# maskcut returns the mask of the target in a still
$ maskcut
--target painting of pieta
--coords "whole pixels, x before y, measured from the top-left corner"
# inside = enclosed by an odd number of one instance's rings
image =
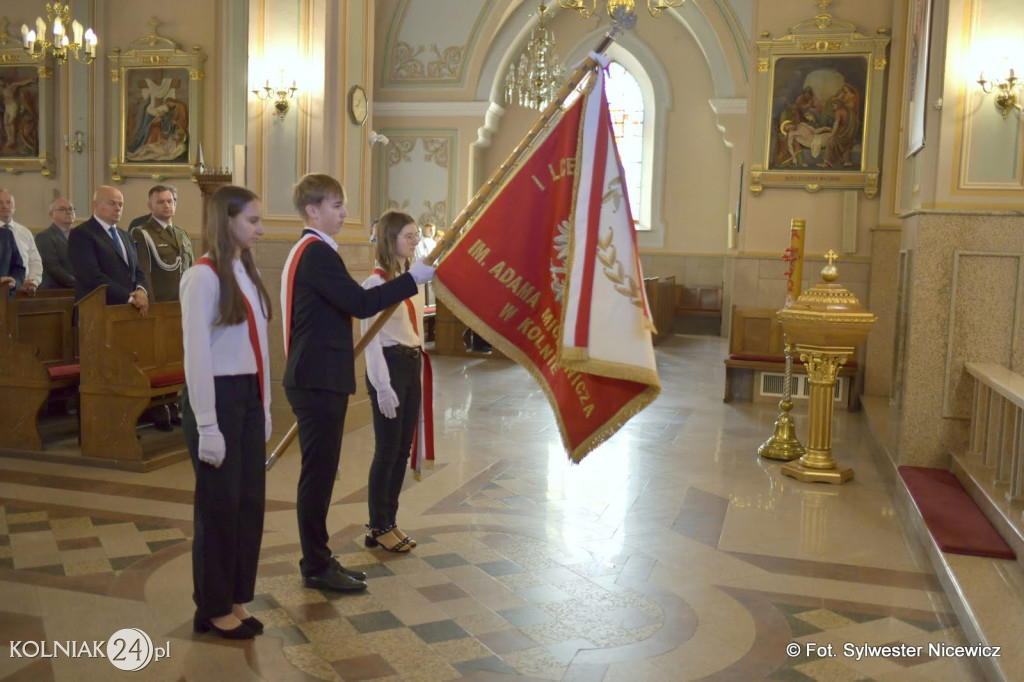
[[[135,68],[126,70],[124,113],[124,163],[187,163],[189,150],[189,99],[190,93],[188,68]]]
[[[39,157],[40,85],[36,66],[2,66],[0,70],[0,151],[0,157],[30,158]]]
[[[771,132],[769,144],[769,169],[792,171],[863,171],[865,132],[865,97],[868,74],[868,55],[832,56],[788,56],[779,58],[775,61],[771,94]]]

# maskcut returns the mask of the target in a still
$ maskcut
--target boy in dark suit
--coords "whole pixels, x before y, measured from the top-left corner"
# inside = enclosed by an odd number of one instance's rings
[[[356,392],[352,318],[368,318],[417,293],[417,285],[430,280],[435,269],[419,261],[407,273],[379,287],[364,289],[350,276],[332,238],[340,232],[346,217],[344,188],[335,179],[323,174],[305,175],[293,190],[293,203],[307,227],[286,260],[282,276],[282,316],[287,360],[283,383],[288,400],[297,418],[301,460],[297,499],[299,533],[303,553],[300,568],[306,587],[343,591],[365,590],[365,573],[345,569],[330,553],[326,520],[338,464],[349,395]]]

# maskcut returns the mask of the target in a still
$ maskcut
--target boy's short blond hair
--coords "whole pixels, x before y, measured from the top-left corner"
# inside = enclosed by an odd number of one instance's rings
[[[307,206],[319,204],[329,197],[337,197],[344,201],[345,197],[344,188],[336,179],[326,174],[311,173],[302,177],[293,190],[293,203],[301,219],[307,221],[308,217],[305,210]]]

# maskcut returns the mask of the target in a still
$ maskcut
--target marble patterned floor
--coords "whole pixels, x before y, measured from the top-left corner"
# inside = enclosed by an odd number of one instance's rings
[[[302,588],[294,507],[298,460],[294,446],[269,474],[267,514],[254,611],[268,631],[251,643],[231,643],[191,633],[191,467],[184,462],[145,475],[0,457],[0,680],[99,680],[136,678],[99,658],[30,658],[13,656],[10,641],[100,641],[127,627],[142,629],[170,655],[145,667],[146,680],[591,680],[595,681],[692,680],[983,680],[977,661],[931,652],[929,646],[968,644],[918,541],[902,529],[860,413],[837,413],[833,454],[857,473],[853,482],[840,486],[800,483],[779,475],[779,464],[757,458],[755,449],[770,433],[776,410],[772,405],[721,402],[725,339],[678,335],[657,348],[663,395],[578,466],[567,464],[550,407],[525,371],[506,361],[435,358],[438,467],[418,481],[408,478],[398,521],[420,544],[406,556],[365,549],[361,541],[373,431],[368,427],[347,434],[329,522],[333,549],[345,565],[366,570],[370,589],[359,595],[339,595]],[[919,654],[907,657],[880,650],[858,658],[845,648],[884,645]],[[806,414],[798,409],[795,417],[805,439]]]

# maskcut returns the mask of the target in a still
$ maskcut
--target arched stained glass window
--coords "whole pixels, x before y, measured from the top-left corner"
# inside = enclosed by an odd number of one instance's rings
[[[613,130],[620,158],[624,169],[631,213],[638,230],[650,230],[650,225],[641,224],[641,213],[644,141],[644,125],[645,115],[642,91],[636,78],[631,74],[617,61],[612,61],[609,65],[606,80],[606,90],[612,122]]]

